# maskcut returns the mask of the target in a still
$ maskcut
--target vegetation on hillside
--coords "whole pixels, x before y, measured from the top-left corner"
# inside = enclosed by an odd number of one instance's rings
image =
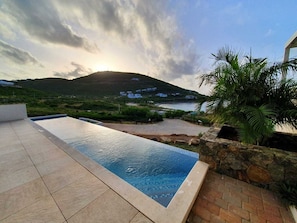
[[[58,114],[66,114],[72,117],[77,117],[75,118],[84,117],[102,121],[127,122],[137,122],[148,123],[157,122],[163,120],[163,116],[156,112],[160,109],[150,102],[144,99],[137,101],[139,102],[137,106],[131,106],[127,105],[125,100],[114,99],[110,98],[97,98],[75,97],[57,95],[33,89],[21,87],[0,87],[0,104],[8,104],[25,103],[27,107],[28,116],[31,117]],[[208,114],[200,113],[199,114],[177,110],[168,110],[164,115],[165,118],[179,118],[196,124],[207,125],[211,124]]]
[[[70,80],[59,78],[30,79],[17,81],[17,84],[23,87],[61,95],[66,95],[74,97],[97,98],[101,98],[105,97],[125,100],[128,97],[120,94],[130,92],[133,94],[141,94],[145,100],[155,100],[153,101],[162,100],[162,101],[169,100],[185,100],[186,95],[191,95],[197,98],[203,97],[203,96],[194,91],[187,90],[160,80],[147,76],[139,74],[131,73],[115,72],[108,71],[104,72],[99,72],[91,74],[90,75]],[[159,93],[167,94],[167,97],[160,97],[155,95]]]
[[[184,89],[154,78],[147,76],[133,73],[113,72],[99,72],[71,80],[56,78],[31,79],[15,81],[15,86],[0,86],[0,104],[23,103],[27,105],[28,117],[58,114],[66,114],[73,117],[85,117],[105,121],[113,121],[120,122],[124,121],[141,122],[155,122],[163,120],[163,116],[157,113],[154,103],[168,101],[194,101],[199,100],[204,97],[196,92]],[[197,119],[184,115],[178,115],[179,118],[184,117],[193,122],[197,123]],[[140,93],[141,97],[131,98],[127,97],[130,91],[133,95]],[[138,106],[128,106],[126,102],[133,102],[138,104]],[[159,93],[167,96],[163,97],[157,95]]]
[[[277,63],[269,66],[267,59],[252,58],[252,56],[246,56],[240,57],[240,55],[227,48],[219,49],[217,54],[213,55],[216,61],[216,68],[211,72],[202,76],[202,83],[210,84],[214,86],[213,92],[206,100],[209,104],[209,108],[213,114],[215,122],[226,123],[238,128],[241,141],[249,143],[256,143],[264,140],[273,133],[275,124],[289,124],[296,128],[297,126],[297,109],[296,105],[297,95],[297,82],[291,79],[281,80],[282,73],[290,70],[297,71],[297,61],[296,59],[283,63]]]
[[[0,87],[0,104],[25,103],[27,107],[28,116],[30,117],[47,115],[58,114],[66,114],[73,117],[85,117],[100,120],[117,121],[150,122],[162,121],[162,116],[150,110],[149,108],[127,106],[125,103],[114,100],[106,99],[90,99],[83,97],[78,97],[60,96],[32,89],[13,87]]]

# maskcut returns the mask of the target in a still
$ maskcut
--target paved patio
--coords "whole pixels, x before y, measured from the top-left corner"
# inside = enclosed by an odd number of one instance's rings
[[[0,123],[0,222],[90,222],[149,223],[154,222],[136,208],[78,162],[66,153],[56,144],[52,143],[51,138],[47,137],[25,121],[17,121]],[[198,197],[195,202],[187,222],[197,223],[202,222],[259,222],[272,223],[277,222],[294,223],[290,213],[271,192],[261,189],[228,177],[209,171]],[[104,177],[109,178],[103,169],[95,170]],[[169,223],[181,222],[165,216]],[[134,197],[141,204],[143,198]],[[87,164],[92,167],[92,163]],[[177,213],[179,208],[175,208]]]
[[[255,223],[295,223],[291,213],[273,193],[267,190],[256,187],[244,182],[222,175],[216,173],[212,171],[208,171],[208,173],[198,196],[194,204],[188,220],[192,223],[206,223],[210,222],[217,223],[246,223],[250,222]]]

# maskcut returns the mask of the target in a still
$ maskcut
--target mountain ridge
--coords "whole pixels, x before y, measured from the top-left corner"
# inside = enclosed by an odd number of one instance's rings
[[[62,78],[57,78],[53,77],[37,79],[18,80],[17,85],[24,87],[36,89],[51,93],[56,93],[65,95],[86,96],[100,97],[105,96],[120,96],[122,91],[122,96],[128,92],[141,94],[145,96],[153,96],[159,93],[171,95],[177,95],[181,96],[192,95],[196,97],[203,96],[195,91],[185,89],[171,84],[164,81],[141,74],[136,73],[108,71],[103,71],[101,72],[97,72],[70,80]]]

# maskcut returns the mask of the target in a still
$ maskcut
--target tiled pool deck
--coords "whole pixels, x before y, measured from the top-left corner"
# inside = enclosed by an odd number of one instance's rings
[[[27,121],[6,122],[0,123],[0,222],[116,222],[123,223],[127,222],[136,223],[159,222],[178,223],[182,221],[171,216],[184,209],[181,198],[187,200],[188,198],[181,197],[171,204],[171,212],[164,212],[162,207],[155,202],[150,202],[144,197],[139,195],[137,191],[122,185],[112,185],[115,190],[110,187],[114,179],[105,170],[100,168],[89,160],[75,153],[69,155],[63,151],[58,143],[53,143],[51,138],[35,128]],[[209,171],[198,197],[195,202],[187,222],[197,223],[202,222],[260,222],[271,223],[276,222],[293,223],[293,219],[288,211],[273,194],[267,191],[216,173]],[[77,159],[81,160],[85,163],[83,167]],[[129,197],[128,201],[124,197]]]

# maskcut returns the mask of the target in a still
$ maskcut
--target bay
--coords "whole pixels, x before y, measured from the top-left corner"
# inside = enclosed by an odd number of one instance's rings
[[[157,106],[164,108],[176,110],[190,111],[196,111],[197,109],[197,103],[195,102],[182,102],[178,103],[158,103]],[[206,111],[206,104],[204,103],[201,108],[200,111]]]

